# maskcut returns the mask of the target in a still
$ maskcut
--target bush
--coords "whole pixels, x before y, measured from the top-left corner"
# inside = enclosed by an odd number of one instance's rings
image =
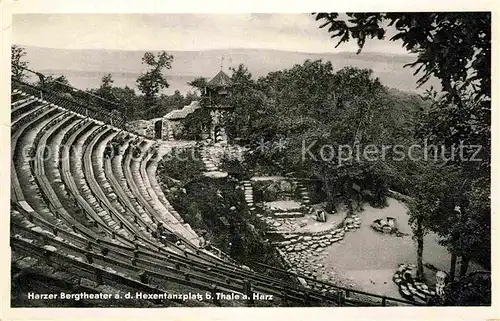
[[[214,246],[227,253],[234,259],[243,264],[254,266],[256,261],[275,265],[279,263],[272,246],[264,241],[265,237],[265,225],[254,216],[250,215],[248,208],[244,200],[243,193],[236,181],[230,178],[219,178],[215,179],[202,176],[198,176],[184,184],[179,180],[174,187],[167,190],[165,194],[174,207],[182,216],[185,221],[198,231],[207,231],[206,237]],[[167,173],[173,167],[166,167],[164,174],[159,178],[174,177],[180,178],[184,181],[191,175],[176,173]],[[190,169],[189,173],[194,173],[197,169]],[[181,167],[175,167],[177,171]]]
[[[204,165],[201,159],[200,151],[197,149],[173,148],[171,152],[165,156],[159,165],[159,178],[169,186],[172,186],[172,180],[177,180],[182,185],[202,175],[204,170]]]

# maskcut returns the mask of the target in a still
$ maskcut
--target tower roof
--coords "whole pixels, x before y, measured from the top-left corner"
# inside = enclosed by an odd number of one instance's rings
[[[221,70],[221,71],[208,82],[207,85],[211,87],[228,87],[232,85],[232,81],[230,77]]]

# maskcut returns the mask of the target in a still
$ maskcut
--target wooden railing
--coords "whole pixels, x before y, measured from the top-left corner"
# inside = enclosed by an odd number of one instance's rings
[[[100,97],[79,89],[56,81],[51,82],[51,87],[42,80],[48,78],[41,73],[25,68],[20,67],[27,75],[26,79],[37,78],[41,80],[36,83],[30,83],[13,78],[11,78],[11,85],[12,89],[18,89],[26,93],[80,114],[86,117],[90,117],[119,128],[124,128],[125,122],[125,116],[119,111],[120,105],[117,103],[108,101]]]

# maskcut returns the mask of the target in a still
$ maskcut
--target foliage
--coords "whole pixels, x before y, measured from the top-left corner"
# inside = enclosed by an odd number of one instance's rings
[[[231,90],[231,96],[228,103],[235,109],[229,116],[224,118],[224,126],[229,139],[233,139],[237,137],[244,137],[246,141],[251,140],[260,129],[264,129],[259,125],[259,120],[263,114],[266,107],[265,96],[259,89],[251,74],[245,66],[240,64],[237,69],[231,68],[233,73],[231,79],[233,83]]]
[[[171,101],[171,103],[169,103],[177,109],[179,109],[183,107],[185,103],[185,100],[183,96],[180,92],[179,90],[175,90],[173,95],[168,97]]]
[[[19,81],[23,81],[26,77],[26,76],[23,69],[21,68],[27,68],[28,66],[28,61],[23,60],[27,54],[26,49],[17,45],[13,44],[11,47],[11,67],[12,77],[15,79]]]
[[[198,170],[197,162],[176,160],[175,156],[164,161],[159,173],[159,177],[163,182],[167,182],[170,187],[165,194],[174,207],[181,213],[185,221],[198,231],[207,231],[207,237],[216,247],[229,254],[234,259],[241,263],[253,266],[255,262],[262,262],[270,264],[277,264],[272,247],[269,243],[264,242],[264,227],[258,219],[249,213],[241,191],[237,186],[236,182],[230,179],[212,179],[201,176]],[[179,151],[183,156],[188,157],[189,151]],[[179,179],[173,183],[171,178]],[[227,221],[228,225],[224,225],[223,221]]]
[[[188,84],[201,92],[203,92],[207,84],[207,82],[206,78],[202,77],[198,77],[193,80],[194,81],[188,82]]]
[[[136,94],[135,90],[127,86],[123,87],[114,87],[112,78],[110,74],[103,76],[101,86],[95,89],[87,89],[88,92],[101,97],[109,101],[118,103],[118,108],[128,120],[143,119],[150,119],[164,116],[169,112],[175,109],[179,109],[195,100],[199,100],[199,96],[195,93],[189,92],[184,96],[177,90],[171,95],[160,94],[158,101],[158,104],[150,108],[144,108],[145,104],[145,98]]]
[[[417,81],[420,85],[433,76],[440,79],[444,95],[439,98],[434,90],[429,91],[427,97],[432,104],[425,121],[421,122],[419,132],[421,137],[426,136],[435,142],[448,145],[461,143],[479,145],[483,146],[482,155],[485,160],[481,165],[485,176],[489,176],[489,162],[491,115],[491,12],[460,13],[444,12],[440,13],[347,13],[348,21],[335,13],[317,13],[315,19],[323,21],[321,28],[329,26],[328,32],[332,34],[332,38],[340,38],[338,45],[351,39],[357,39],[360,51],[368,37],[382,39],[385,35],[387,27],[383,26],[384,22],[397,30],[391,41],[402,40],[404,49],[417,54],[417,60],[409,66],[417,68],[416,73],[422,70],[423,76]]]
[[[130,120],[135,119],[142,108],[142,101],[141,97],[137,96],[134,90],[126,85],[124,88],[112,86],[114,82],[110,73],[101,78],[101,84],[99,88],[91,89],[87,89],[88,92],[115,104],[111,105],[106,104],[102,101],[95,101],[99,104],[103,104],[109,108],[115,109],[121,113],[122,113],[126,120]]]
[[[50,75],[43,78],[43,87],[47,90],[63,93],[71,93],[72,91],[67,86],[71,86],[67,78],[63,75],[56,77],[54,75]],[[42,84],[39,79],[36,85],[38,86],[42,86]]]
[[[463,218],[465,223],[460,234],[462,238],[460,249],[463,257],[469,257],[480,263],[487,269],[491,269],[491,182],[489,177],[484,177],[472,181],[468,189],[465,193],[465,197],[467,201],[464,205],[464,209],[468,214]]]
[[[489,182],[483,178],[471,181],[467,179],[455,186],[454,202],[454,206],[458,206],[457,210],[449,209],[444,221],[440,221],[436,220],[435,230],[442,238],[441,243],[446,246],[452,254],[462,258],[460,273],[460,278],[466,275],[470,258],[474,259],[485,267],[490,269],[491,249],[491,237],[490,230],[491,226],[490,199],[490,190],[484,186],[489,186]]]
[[[320,156],[325,146],[336,150],[341,146],[360,147],[361,152],[368,144],[378,144],[401,143],[410,140],[413,133],[402,129],[408,122],[407,112],[411,114],[421,101],[412,97],[413,101],[393,108],[394,103],[399,102],[391,95],[385,89],[369,70],[348,67],[334,72],[331,62],[307,61],[290,69],[271,73],[255,82],[246,68],[240,65],[233,73],[232,104],[235,112],[226,125],[232,138],[242,137],[253,150],[247,157],[247,165],[253,165],[253,169],[266,168],[273,174],[285,174],[285,171],[293,172],[295,176],[321,180],[330,207],[334,207],[336,203],[358,197],[352,187],[354,183],[371,192],[371,202],[376,206],[383,206],[388,183],[387,174],[391,168],[381,159],[370,161],[351,159],[339,164],[337,155],[330,159]],[[310,155],[303,150],[309,146]]]
[[[436,226],[441,226],[447,220],[453,216],[451,214],[454,209],[454,189],[459,182],[460,173],[455,169],[444,164],[425,161],[420,161],[415,163],[415,171],[408,173],[408,178],[411,183],[409,191],[412,198],[408,205],[409,211],[409,222],[413,230],[415,238],[417,242],[417,271],[420,278],[423,278],[423,264],[422,260],[424,236],[428,231],[437,231]]]
[[[115,100],[114,94],[113,91],[113,82],[111,74],[106,74],[108,75],[103,76],[101,80],[101,84],[99,88],[95,91],[95,94],[107,100],[111,101]]]
[[[472,273],[466,277],[459,281],[451,282],[445,289],[445,299],[443,304],[449,306],[491,306],[491,277],[490,273],[478,272],[476,273]]]
[[[443,94],[439,95],[432,87],[425,95],[428,104],[419,115],[414,126],[416,137],[432,144],[446,148],[446,167],[459,168],[462,183],[448,182],[448,194],[437,197],[424,189],[422,194],[413,188],[415,195],[422,197],[410,212],[418,218],[417,222],[427,221],[436,224],[432,227],[442,238],[442,243],[447,246],[452,255],[452,280],[456,256],[462,256],[460,276],[465,277],[470,258],[479,258],[485,266],[489,266],[490,248],[490,199],[491,107],[491,12],[439,12],[435,13],[348,13],[346,17],[335,13],[318,13],[313,15],[321,22],[320,28],[328,27],[331,38],[339,38],[337,46],[352,39],[357,40],[360,52],[367,39],[383,39],[388,28],[395,28],[395,35],[391,37],[391,41],[401,40],[404,48],[418,57],[409,67],[416,68],[415,73],[421,76],[417,81],[420,86],[433,76],[440,80]],[[434,215],[432,219],[422,218],[423,213],[442,211],[440,219]],[[431,191],[436,192],[431,183],[421,182]],[[433,176],[421,174],[428,177],[430,182],[438,183]],[[458,145],[465,145],[465,149],[450,149]],[[448,204],[446,209],[439,208],[444,204]],[[470,160],[473,155],[478,160]],[[477,147],[481,148],[476,156]],[[445,178],[437,172],[438,177]],[[453,210],[456,205],[459,210]]]
[[[200,153],[197,149],[173,148],[164,158],[158,167],[160,176],[170,178],[182,182],[184,184],[202,175],[204,168]]]
[[[142,64],[147,65],[150,69],[146,72],[141,74],[141,75],[137,80],[139,90],[143,93],[145,105],[148,107],[156,106],[158,97],[157,96],[161,89],[170,87],[167,80],[162,73],[163,69],[170,69],[173,61],[173,56],[168,54],[164,50],[156,55],[150,52],[146,52],[142,59]]]
[[[328,31],[332,38],[339,38],[337,46],[352,39],[357,40],[360,52],[368,38],[384,39],[388,27],[394,27],[397,33],[389,39],[393,41],[402,40],[403,47],[410,52],[417,54],[417,60],[408,66],[417,67],[415,73],[423,72],[422,77],[418,80],[419,84],[425,83],[432,75],[440,79],[449,103],[460,104],[459,92],[468,87],[473,88],[475,101],[489,100],[491,93],[491,82],[490,78],[491,60],[491,13],[484,12],[395,13],[347,13],[347,18],[342,17],[337,13],[315,13],[316,20],[322,21],[320,28],[328,27]]]
[[[187,117],[181,120],[182,128],[183,128],[181,136],[183,139],[194,140],[202,140],[202,133],[208,133],[210,126],[211,119],[210,112],[208,108],[198,108],[193,112],[187,115]]]
[[[248,179],[252,176],[250,172],[248,172],[246,162],[244,158],[237,157],[236,155],[226,152],[225,152],[220,159],[219,169],[228,172],[228,174],[239,179],[240,180],[244,180]]]
[[[461,257],[460,278],[466,275],[470,258],[480,262],[484,266],[489,268],[491,251],[490,236],[491,217],[490,208],[490,184],[491,146],[490,109],[477,108],[477,102],[473,101],[472,95],[462,92],[460,95],[462,102],[461,106],[452,104],[429,93],[426,98],[430,103],[429,108],[424,110],[418,122],[417,131],[417,136],[427,138],[430,144],[445,146],[447,150],[446,161],[449,166],[455,166],[461,169],[462,182],[454,187],[454,206],[459,206],[461,211],[448,211],[448,220],[441,225],[437,225],[435,229],[442,238],[442,244],[446,245],[452,255],[452,267],[450,272],[452,280],[454,276],[454,263],[455,257]],[[451,148],[462,145],[462,148]]]
[[[137,119],[138,115],[139,115],[143,105],[143,100],[135,92],[135,90],[127,86],[123,88],[119,87],[112,87],[111,94],[114,99],[114,101],[118,102],[122,112],[127,120]]]

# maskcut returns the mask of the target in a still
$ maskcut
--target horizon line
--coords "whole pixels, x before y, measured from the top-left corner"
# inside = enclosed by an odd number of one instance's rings
[[[44,49],[64,50],[69,51],[93,51],[91,50],[100,51],[119,51],[142,52],[155,51],[178,52],[204,52],[213,51],[236,50],[262,50],[293,53],[312,54],[354,54],[356,57],[364,53],[367,54],[378,54],[394,56],[412,56],[415,55],[409,52],[407,54],[397,53],[389,53],[381,51],[361,51],[358,55],[357,51],[346,51],[328,52],[324,51],[318,52],[303,51],[297,50],[273,49],[269,48],[253,48],[239,47],[217,48],[213,48],[193,50],[182,50],[176,49],[172,50],[162,49],[118,49],[96,48],[61,48],[32,45],[12,43],[12,45],[15,45],[23,47],[39,48]]]

